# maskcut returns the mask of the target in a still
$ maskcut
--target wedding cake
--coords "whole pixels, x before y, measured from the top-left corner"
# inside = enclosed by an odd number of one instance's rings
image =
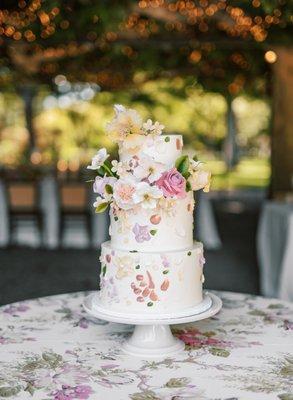
[[[193,242],[193,227],[194,191],[202,189],[208,192],[210,181],[210,173],[204,170],[201,162],[182,154],[182,135],[162,135],[164,126],[157,122],[153,123],[149,118],[145,123],[135,110],[125,108],[121,105],[115,105],[115,117],[107,126],[107,132],[111,139],[117,143],[119,148],[119,160],[109,160],[109,155],[104,148],[98,151],[87,168],[96,172],[92,190],[98,195],[94,205],[96,212],[102,212],[110,208],[110,240],[102,244],[101,253],[100,302],[110,310],[128,313],[167,313],[184,310],[199,304],[202,300],[202,285],[204,281],[203,270],[204,260],[202,243]]]

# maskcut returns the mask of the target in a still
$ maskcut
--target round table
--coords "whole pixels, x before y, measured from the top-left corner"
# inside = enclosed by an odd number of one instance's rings
[[[215,317],[202,321],[172,327],[174,332],[187,345],[180,355],[156,361],[142,360],[121,353],[121,343],[133,327],[90,318],[84,312],[81,304],[88,293],[83,292],[35,299],[0,307],[0,398],[22,399],[61,400],[86,399],[119,400],[130,399],[134,400],[225,399],[275,399],[292,400],[293,352],[293,304],[250,295],[225,292],[215,292],[223,301],[223,309]]]

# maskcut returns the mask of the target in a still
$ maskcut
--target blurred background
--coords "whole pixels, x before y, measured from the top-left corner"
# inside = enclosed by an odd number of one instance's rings
[[[293,71],[293,3],[285,0],[144,0],[112,1],[76,0],[1,0],[0,10],[0,303],[4,304],[32,297],[98,288],[99,245],[108,238],[108,219],[106,215],[94,215],[92,206],[93,198],[85,167],[97,149],[105,145],[114,156],[116,149],[104,133],[105,122],[113,117],[113,104],[120,103],[138,110],[145,118],[150,117],[164,124],[168,133],[183,134],[186,152],[195,153],[213,173],[212,192],[197,197],[195,238],[203,241],[206,249],[206,288],[253,293],[293,300]]]

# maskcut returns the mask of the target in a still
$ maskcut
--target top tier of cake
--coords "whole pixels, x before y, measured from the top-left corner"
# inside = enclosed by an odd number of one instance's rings
[[[144,122],[139,113],[132,109],[128,109],[121,105],[114,105],[115,116],[106,126],[107,132],[111,139],[119,145],[119,160],[112,160],[106,149],[100,149],[92,159],[92,163],[87,168],[96,172],[93,189],[97,196],[94,205],[96,212],[104,212],[110,205],[110,214],[111,222],[110,227],[111,245],[114,250],[149,252],[178,251],[191,249],[193,242],[193,210],[194,206],[193,191],[202,189],[208,192],[210,181],[210,173],[205,171],[201,162],[182,154],[182,148],[183,144],[181,135],[162,135],[164,127],[157,121],[153,122],[150,118]]]
[[[153,252],[160,251],[181,250],[190,248],[193,243],[193,211],[194,205],[193,192],[189,192],[183,198],[165,199],[161,199],[155,208],[144,208],[140,206],[127,210],[117,210],[113,207],[110,212],[110,228],[111,244],[114,248],[132,251]],[[141,159],[150,159],[157,163],[162,164],[163,171],[167,171],[174,167],[175,161],[181,156],[183,143],[181,135],[161,135],[150,141],[145,140],[141,145],[133,149],[125,148],[122,143],[119,148],[119,153],[120,161],[135,161],[139,164]]]

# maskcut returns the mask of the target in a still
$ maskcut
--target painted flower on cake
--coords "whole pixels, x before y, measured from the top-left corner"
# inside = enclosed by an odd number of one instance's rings
[[[166,167],[164,164],[156,162],[152,159],[150,158],[144,157],[139,160],[137,167],[133,169],[133,175],[139,180],[147,179],[150,183],[152,183],[159,179],[163,173],[166,169]]]
[[[121,180],[118,180],[114,187],[113,196],[113,197],[117,204],[119,208],[126,210],[132,208],[134,204],[134,194],[136,189],[135,184],[135,183],[130,180],[125,180],[119,179]]]
[[[163,173],[159,180],[156,181],[156,186],[158,186],[166,197],[171,197],[184,198],[186,195],[186,181],[184,177],[178,172],[176,168],[172,168],[172,169]]]
[[[131,275],[134,269],[134,259],[128,255],[124,255],[126,256],[119,257],[115,260],[115,264],[117,267],[116,274],[116,278],[118,279],[122,279],[126,277]]]
[[[135,240],[139,243],[141,243],[145,241],[149,241],[151,238],[151,236],[149,232],[149,227],[147,226],[143,226],[136,223],[133,228],[132,230],[135,236]]]
[[[112,140],[117,141],[121,141],[125,139],[130,134],[134,135],[143,133],[141,132],[142,125],[142,120],[139,114],[134,110],[128,109],[121,105],[115,105],[114,108],[115,112],[115,116],[113,120],[106,125],[106,132],[110,135]]]
[[[93,170],[97,170],[98,169],[102,166],[109,156],[109,154],[107,154],[107,150],[105,148],[101,148],[97,153],[92,159],[91,165],[87,166],[87,169]]]
[[[141,182],[137,184],[135,192],[133,197],[136,204],[140,204],[142,208],[147,209],[153,209],[155,208],[157,204],[157,200],[163,196],[162,192],[158,187],[149,185],[147,182]]]

